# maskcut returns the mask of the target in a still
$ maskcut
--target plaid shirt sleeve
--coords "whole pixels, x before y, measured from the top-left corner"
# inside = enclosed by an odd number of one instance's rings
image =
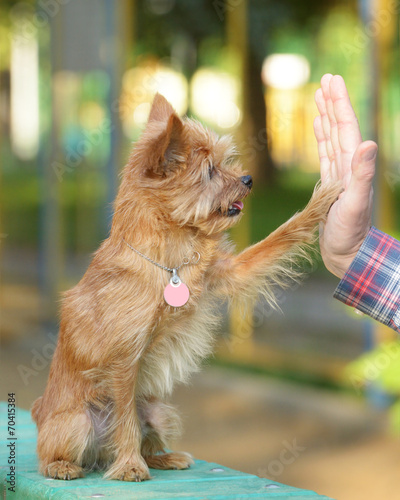
[[[400,333],[400,242],[372,226],[358,253],[344,276],[335,291],[334,297],[379,321]]]

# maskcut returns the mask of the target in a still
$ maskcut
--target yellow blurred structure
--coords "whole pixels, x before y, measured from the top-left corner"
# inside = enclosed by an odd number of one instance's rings
[[[240,126],[235,133],[236,144],[246,143],[246,139],[251,136],[248,102],[246,94],[248,73],[247,69],[248,59],[248,2],[245,0],[238,4],[236,8],[227,10],[227,23],[226,28],[229,51],[235,54],[237,60],[238,70],[238,75],[241,91],[241,99],[242,121]],[[252,306],[241,308],[235,308],[230,311],[230,330],[231,338],[229,350],[234,357],[238,356],[241,357],[252,353],[253,349],[252,332],[253,334],[252,321],[253,310]],[[246,208],[241,223],[237,226],[233,228],[231,233],[239,252],[249,245],[250,239],[250,228],[249,219],[251,211],[251,202],[249,197],[246,201]],[[249,172],[253,174],[252,165],[248,165]]]
[[[319,172],[319,160],[313,132],[313,121],[316,114],[314,99],[314,94],[319,84],[309,83],[298,88],[291,89],[267,88],[265,96],[267,111],[267,117],[271,156],[278,167],[282,168],[296,166],[306,172]]]

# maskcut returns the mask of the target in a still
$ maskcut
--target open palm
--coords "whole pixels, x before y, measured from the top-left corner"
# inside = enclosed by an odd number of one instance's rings
[[[351,105],[343,77],[326,74],[321,78],[321,86],[314,95],[319,113],[314,122],[314,130],[318,145],[322,184],[333,181],[340,181],[343,185],[343,192],[331,208],[326,223],[320,227],[320,245],[322,257],[327,268],[338,277],[342,277],[359,249],[369,230],[371,222],[373,192],[372,183],[375,171],[375,162],[377,150],[377,144],[370,140],[363,143],[357,118]]]

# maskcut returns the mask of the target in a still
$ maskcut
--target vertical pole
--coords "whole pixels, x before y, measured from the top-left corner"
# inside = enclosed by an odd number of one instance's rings
[[[226,34],[229,51],[235,58],[238,69],[237,76],[240,82],[241,92],[241,102],[242,122],[235,134],[235,139],[239,149],[245,148],[251,135],[251,127],[249,118],[248,87],[248,0],[244,0],[226,8]],[[250,305],[241,310],[233,309],[230,316],[231,350],[234,356],[247,357],[251,355],[253,348],[253,309]],[[240,223],[232,229],[231,234],[239,251],[249,245],[251,239],[250,228],[250,220],[251,208],[250,197],[245,202],[244,214]],[[245,165],[246,170],[251,170],[251,165]]]
[[[397,17],[393,9],[393,0],[371,0],[371,26],[376,27],[376,36],[372,37],[372,67],[374,127],[374,138],[380,146],[378,154],[377,171],[375,183],[375,224],[385,232],[391,234],[395,226],[394,217],[395,210],[392,190],[386,178],[388,170],[389,158],[390,153],[385,150],[383,137],[386,131],[384,92],[388,92],[388,86],[391,69],[391,50],[395,39],[397,23]],[[376,325],[374,335],[376,344],[393,337],[393,331],[381,325]]]
[[[383,98],[383,92],[387,91],[390,71],[390,50],[395,38],[397,18],[392,11],[394,3],[390,0],[359,0],[360,9],[365,25],[375,29],[374,35],[370,37],[370,46],[368,70],[368,82],[371,88],[370,109],[369,118],[372,125],[369,137],[376,141],[380,146],[378,155],[376,176],[374,183],[374,191],[375,201],[373,219],[374,224],[384,231],[390,233],[394,227],[394,213],[393,194],[385,177],[388,165],[388,152],[384,150],[382,138],[385,131]],[[393,337],[393,332],[388,327],[365,320],[364,327],[365,349],[370,350],[383,341]],[[378,406],[386,399],[384,391],[379,384],[373,383],[367,390],[367,398]]]
[[[104,0],[106,15],[106,33],[108,48],[107,71],[110,83],[107,106],[111,115],[110,151],[106,166],[106,221],[105,233],[110,231],[113,212],[113,204],[118,188],[117,177],[118,171],[121,165],[121,139],[122,135],[121,124],[119,116],[119,100],[122,74],[126,67],[128,60],[127,54],[133,41],[134,20],[135,8],[135,0]]]
[[[63,275],[64,260],[62,252],[61,237],[62,236],[60,210],[60,183],[52,168],[53,163],[58,159],[58,134],[56,129],[55,90],[52,84],[55,68],[62,67],[62,53],[63,31],[62,14],[52,17],[51,26],[50,70],[44,68],[48,65],[40,64],[40,77],[43,83],[40,87],[50,91],[51,97],[43,95],[43,89],[40,96],[41,110],[40,115],[41,123],[41,142],[38,159],[40,183],[40,240],[39,263],[39,279],[45,314],[44,316],[47,321],[53,321],[57,314],[59,285]],[[51,130],[45,129],[43,123],[48,122],[43,116],[45,112],[50,114],[50,118],[52,125]],[[43,54],[44,47],[41,45],[41,58],[44,62],[47,58],[47,54]]]
[[[240,97],[241,100],[240,105],[242,116],[241,125],[235,130],[234,137],[239,149],[239,153],[249,144],[249,140],[251,136],[251,122],[249,118],[248,77],[248,1],[244,0],[240,2],[236,2],[235,6],[227,8],[226,28],[228,48],[234,58],[237,65],[237,74],[235,75],[239,81],[241,90]],[[240,251],[247,246],[251,238],[250,233],[249,214],[250,216],[250,199],[246,199],[245,208],[243,217],[239,225],[235,226],[232,231],[232,235]],[[244,165],[245,169],[253,173],[252,165]]]
[[[377,26],[376,35],[372,40],[373,61],[374,101],[375,120],[374,124],[376,140],[383,145],[382,139],[385,132],[383,92],[387,91],[390,72],[390,56],[395,37],[397,20],[395,13],[390,11],[393,4],[392,0],[373,0],[372,23]],[[391,232],[394,227],[394,217],[393,194],[385,177],[388,166],[388,152],[381,146],[378,155],[378,163],[376,188],[377,196],[377,208],[376,217],[379,228],[386,232]],[[384,19],[384,27],[382,24],[382,19]]]
[[[120,54],[113,56],[117,48],[116,31],[116,25],[119,7],[114,0],[104,0],[104,4],[106,24],[107,62],[106,68],[110,83],[107,102],[107,108],[111,114],[110,143],[110,150],[106,165],[106,225],[105,230],[107,234],[111,226],[111,222],[113,213],[112,206],[117,187],[116,170],[118,163],[118,140],[120,133],[118,110],[118,77],[119,71],[116,69],[120,62]]]

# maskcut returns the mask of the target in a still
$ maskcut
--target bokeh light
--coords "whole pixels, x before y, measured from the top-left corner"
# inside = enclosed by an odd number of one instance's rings
[[[195,73],[191,82],[191,105],[194,112],[197,116],[214,126],[224,129],[230,129],[239,124],[241,118],[241,114],[238,103],[239,97],[239,82],[231,75],[213,68],[201,68]]]
[[[310,75],[310,64],[305,56],[294,54],[272,54],[265,59],[262,69],[262,77],[265,84],[275,88],[284,89],[294,89],[302,86],[308,82]]]
[[[123,124],[123,131],[128,137],[135,138],[137,133],[138,128],[142,127],[146,122],[149,114],[152,100],[157,92],[163,95],[172,105],[179,115],[185,114],[188,106],[188,84],[185,76],[172,68],[154,61],[150,61],[126,71],[123,77],[123,84],[120,102],[120,113]]]

